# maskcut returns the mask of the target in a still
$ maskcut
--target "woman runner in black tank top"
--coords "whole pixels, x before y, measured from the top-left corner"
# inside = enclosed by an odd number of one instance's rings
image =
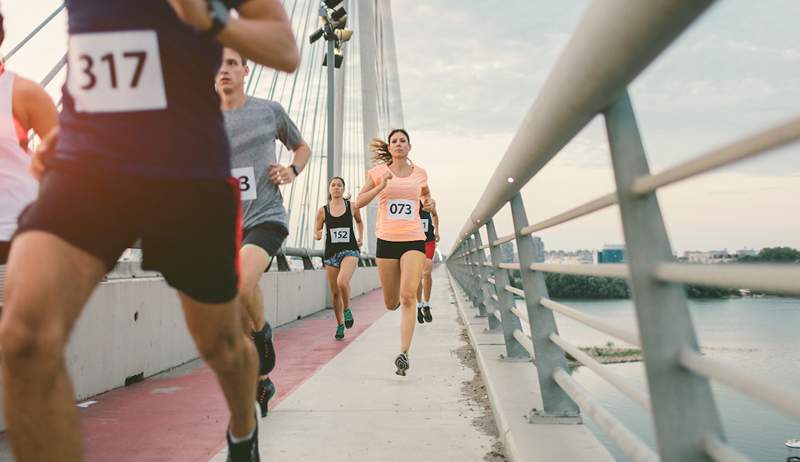
[[[323,261],[331,290],[337,325],[335,337],[338,341],[344,338],[345,329],[353,326],[354,321],[352,313],[349,308],[350,294],[350,281],[357,266],[357,261],[360,254],[361,237],[363,233],[363,223],[358,209],[352,209],[349,201],[343,198],[345,185],[344,180],[339,177],[333,177],[329,183],[329,197],[328,204],[320,208],[317,213],[315,239],[322,239],[323,224],[326,230],[325,252]],[[354,219],[359,232],[356,237],[353,225]]]
[[[435,206],[435,201],[431,201],[434,202],[433,209],[429,212],[425,211],[420,208],[420,218],[425,236],[425,250],[426,258],[421,280],[417,290],[417,321],[421,324],[426,322],[430,323],[433,319],[429,302],[432,288],[432,274],[433,260],[438,239],[438,213]]]

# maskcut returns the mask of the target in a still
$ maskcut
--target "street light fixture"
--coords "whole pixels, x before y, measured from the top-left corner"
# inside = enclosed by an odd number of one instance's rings
[[[347,12],[344,8],[339,6],[344,0],[321,0],[320,4],[319,13],[321,27],[309,36],[309,40],[312,45],[323,37],[327,43],[327,52],[322,65],[328,67],[328,144],[327,155],[328,181],[334,176],[334,89],[334,70],[342,67],[344,57],[342,50],[342,44],[350,40],[353,35],[353,31],[346,28],[347,22]],[[333,66],[329,65],[329,57],[333,57]]]

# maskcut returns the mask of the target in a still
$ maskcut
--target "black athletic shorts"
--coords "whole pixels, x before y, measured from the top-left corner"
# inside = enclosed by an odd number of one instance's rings
[[[387,241],[377,238],[376,255],[377,258],[394,259],[400,259],[403,254],[409,251],[418,251],[424,254],[425,252],[425,240],[401,242]]]
[[[242,245],[249,244],[255,245],[265,250],[269,256],[274,256],[277,252],[288,235],[288,231],[283,224],[266,222],[258,224],[244,230],[242,242]]]
[[[142,268],[160,272],[171,286],[202,303],[225,303],[236,297],[238,286],[238,253],[241,234],[241,208],[238,185],[233,179],[169,179],[55,170],[49,170],[41,181],[38,199],[20,214],[18,234],[32,230],[46,231],[59,237],[102,260],[109,271],[113,268],[122,252],[140,238],[144,256]]]

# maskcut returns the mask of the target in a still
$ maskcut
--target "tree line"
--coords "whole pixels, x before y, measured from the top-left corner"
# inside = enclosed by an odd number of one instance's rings
[[[565,298],[606,299],[625,299],[631,297],[631,292],[626,280],[604,277],[584,276],[554,273],[545,273],[545,279],[549,295],[552,299]],[[757,255],[741,257],[738,262],[753,263],[795,263],[800,264],[800,250],[787,247],[763,248]],[[738,289],[734,289],[686,285],[687,297],[696,299],[711,298],[725,298],[741,296]],[[517,288],[522,289],[521,279],[519,270],[512,270],[511,275],[511,285]]]

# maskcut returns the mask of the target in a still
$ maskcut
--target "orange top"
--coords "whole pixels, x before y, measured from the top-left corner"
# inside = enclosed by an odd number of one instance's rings
[[[395,242],[424,241],[425,237],[419,214],[421,192],[423,187],[427,187],[427,172],[419,166],[413,166],[411,175],[404,177],[393,176],[388,182],[386,188],[378,194],[379,204],[376,225],[376,236],[382,240]],[[390,171],[388,166],[384,164],[379,164],[368,171],[368,175],[376,186],[380,184],[381,178],[386,171]]]

